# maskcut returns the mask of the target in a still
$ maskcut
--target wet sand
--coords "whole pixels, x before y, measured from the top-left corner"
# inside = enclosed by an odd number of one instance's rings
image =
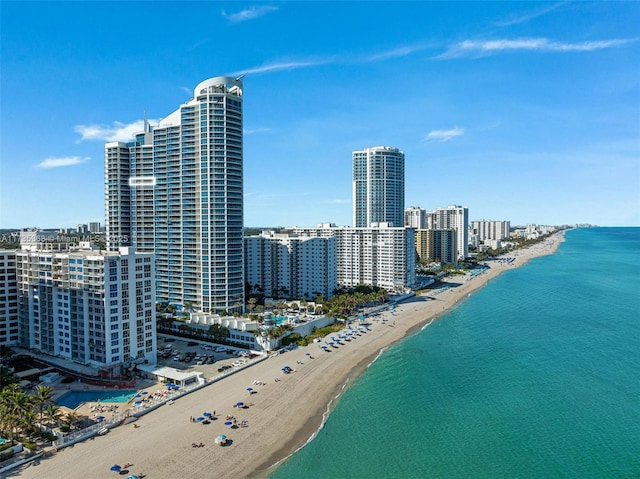
[[[106,478],[123,477],[109,470],[112,465],[130,463],[129,474],[144,474],[147,478],[266,477],[271,467],[303,445],[317,430],[343,388],[361,375],[382,349],[395,343],[441,315],[501,273],[523,265],[533,258],[553,253],[565,235],[561,232],[526,250],[520,250],[510,255],[516,259],[512,262],[491,262],[491,268],[473,279],[467,275],[448,279],[455,286],[434,295],[425,293],[398,304],[394,313],[386,312],[368,322],[370,330],[326,353],[315,344],[270,358],[202,389],[180,398],[171,405],[164,405],[139,419],[137,429],[130,424],[113,429],[106,435],[96,437],[61,450],[30,465],[11,471],[11,477],[38,478]],[[204,411],[216,413],[216,419],[207,425],[191,422],[190,417],[200,417]],[[239,421],[246,419],[248,426],[233,429],[224,424],[228,414]],[[222,448],[213,442],[219,434],[225,434],[233,443]],[[282,368],[288,365],[296,371],[285,375]],[[252,405],[246,408],[233,407],[239,401]],[[203,443],[205,447],[192,447],[192,443]],[[250,387],[258,393],[251,394],[245,390]],[[258,380],[265,385],[255,385]]]

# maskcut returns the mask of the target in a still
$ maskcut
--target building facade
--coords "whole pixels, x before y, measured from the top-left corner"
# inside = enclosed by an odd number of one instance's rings
[[[0,250],[0,345],[8,346],[17,344],[19,337],[18,304],[16,270],[16,250]]]
[[[424,262],[439,262],[447,264],[457,264],[457,232],[453,229],[420,229],[416,231],[416,249],[419,259]]]
[[[399,227],[393,227],[386,223],[373,223],[372,227],[364,228],[338,227],[332,224],[325,224],[315,228],[293,228],[293,232],[300,235],[323,237],[332,237],[336,238],[337,256],[337,280],[339,286],[350,287],[365,284],[380,287],[389,290],[395,290],[413,287],[415,283],[416,253],[415,248],[415,230],[411,228]]]
[[[416,229],[425,229],[427,226],[427,214],[425,209],[418,207],[409,207],[405,209],[404,218],[404,226],[410,227]]]
[[[145,122],[145,129],[130,143],[113,142],[105,144],[106,230],[108,249],[114,250],[121,246],[134,246],[136,251],[155,252],[157,269],[156,288],[158,300],[180,306],[187,304],[196,310],[208,312],[241,310],[244,300],[243,247],[243,149],[242,78],[217,77],[203,81],[195,88],[193,98],[152,127]]]
[[[469,227],[469,221],[468,208],[461,206],[449,206],[445,208],[439,208],[427,214],[427,229],[455,229],[456,233],[457,255],[459,260],[463,260],[468,257]]]
[[[479,220],[479,221],[471,221],[470,233],[478,236],[479,241],[492,240],[498,240],[509,239],[510,235],[510,221]]]
[[[393,147],[379,146],[352,152],[353,184],[353,227],[369,227],[374,223],[388,223],[395,227],[402,227],[404,223],[404,195],[405,191],[404,170],[405,157],[403,152]]]
[[[19,345],[44,354],[65,358],[78,363],[92,366],[113,368],[134,360],[143,360],[156,363],[156,315],[153,279],[155,272],[153,253],[134,253],[132,248],[122,247],[119,252],[109,252],[89,249],[51,250],[26,249],[16,252],[16,276],[18,287]]]
[[[271,231],[264,231],[258,236],[245,237],[245,273],[247,282],[253,291],[262,293],[266,297],[313,300],[320,295],[326,298],[330,298],[337,287],[336,252],[336,240],[332,237],[313,237],[282,233],[278,234]]]

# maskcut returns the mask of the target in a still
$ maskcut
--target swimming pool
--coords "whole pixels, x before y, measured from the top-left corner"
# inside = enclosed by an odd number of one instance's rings
[[[65,394],[56,400],[56,405],[63,406],[73,409],[86,402],[103,402],[126,403],[136,395],[138,391],[136,390],[125,390],[115,391],[86,390],[82,391],[70,391]]]

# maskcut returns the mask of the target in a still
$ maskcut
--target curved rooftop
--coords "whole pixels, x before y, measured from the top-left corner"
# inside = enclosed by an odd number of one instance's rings
[[[235,94],[238,96],[242,96],[242,80],[243,76],[237,77],[237,78],[225,76],[219,76],[221,77],[216,77],[205,80],[198,84],[194,90],[194,98],[207,93],[230,93]]]

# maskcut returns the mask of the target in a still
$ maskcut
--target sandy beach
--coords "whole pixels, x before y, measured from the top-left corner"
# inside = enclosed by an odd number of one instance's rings
[[[522,266],[533,258],[553,253],[564,238],[564,232],[559,232],[532,247],[512,253],[513,261],[490,261],[490,269],[472,279],[469,275],[449,278],[452,287],[435,294],[418,295],[399,304],[393,313],[388,311],[369,321],[368,331],[326,353],[315,344],[278,355],[178,399],[171,405],[164,405],[138,419],[136,428],[131,424],[114,428],[107,433],[63,449],[8,473],[8,477],[41,478],[107,478],[124,477],[110,470],[112,465],[130,463],[129,474],[142,474],[149,479],[173,477],[188,478],[222,477],[226,478],[265,477],[273,466],[303,445],[317,430],[343,388],[362,374],[380,351],[438,317],[504,271]],[[191,421],[191,417],[200,417],[205,412],[215,412],[216,417],[209,425]],[[246,419],[247,427],[232,428],[225,424],[227,416],[232,416],[239,422]],[[213,442],[219,434],[225,434],[232,442],[223,448]],[[288,374],[282,372],[284,365],[296,370]],[[235,407],[238,402],[245,402],[246,408]],[[192,446],[203,442],[203,447]]]

